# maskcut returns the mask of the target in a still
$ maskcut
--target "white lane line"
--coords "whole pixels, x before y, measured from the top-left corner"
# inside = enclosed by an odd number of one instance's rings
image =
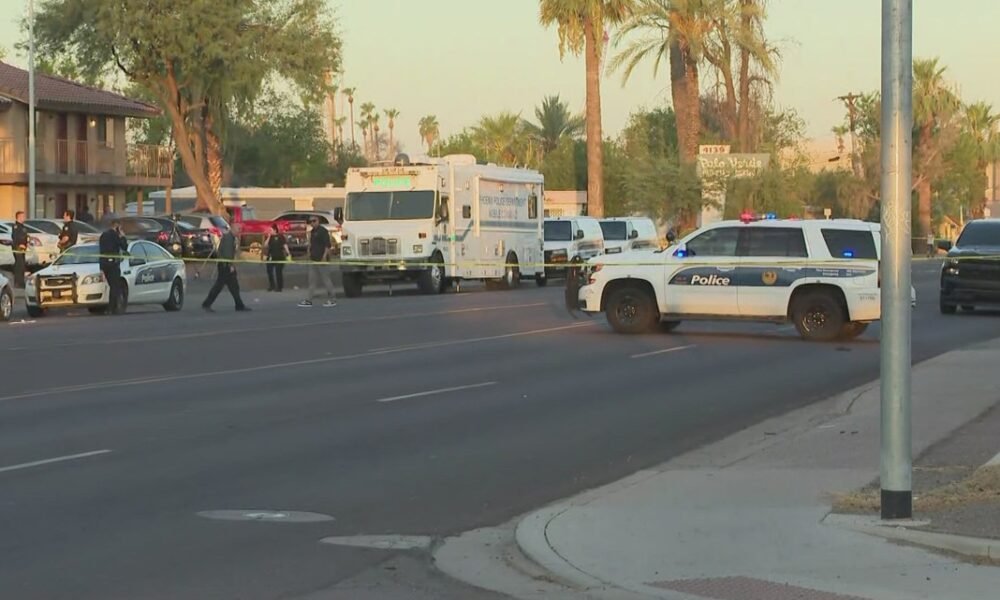
[[[376,402],[383,403],[388,403],[403,400],[441,394],[487,387],[496,385],[498,382],[492,381],[483,383],[437,389],[421,392],[378,399]]]
[[[120,338],[93,340],[55,344],[48,343],[38,346],[2,347],[0,352],[7,351],[49,350],[53,348],[64,348],[97,345],[136,343],[192,339],[221,335],[247,333],[254,333],[292,329],[308,328],[325,325],[347,325],[359,323],[386,321],[415,318],[510,310],[547,306],[550,303],[536,303],[465,308],[441,311],[409,313],[363,317],[352,319],[334,319],[293,323],[251,328],[238,328],[133,338]]]
[[[637,354],[631,356],[632,359],[636,359],[659,355],[680,351],[681,351],[695,347],[694,345],[688,345],[682,346],[669,348],[645,353]]]
[[[68,393],[98,389],[118,388],[157,383],[210,378],[254,372],[337,362],[406,352],[410,351],[462,345],[537,335],[581,328],[596,325],[595,321],[568,325],[489,336],[433,342],[400,348],[288,362],[267,364],[250,367],[187,374],[169,375],[139,379],[97,382],[70,387],[47,389],[0,397],[0,402],[5,401],[45,396],[55,393]]]
[[[109,449],[99,450],[76,454],[57,457],[35,461],[19,464],[9,466],[0,468],[0,473],[30,468],[50,464],[81,459],[105,454],[113,452]]]

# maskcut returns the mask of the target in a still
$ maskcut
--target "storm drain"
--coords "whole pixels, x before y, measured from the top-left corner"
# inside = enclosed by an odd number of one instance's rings
[[[651,583],[651,586],[716,600],[871,600],[855,596],[849,596],[796,586],[742,576],[731,577],[677,580]]]

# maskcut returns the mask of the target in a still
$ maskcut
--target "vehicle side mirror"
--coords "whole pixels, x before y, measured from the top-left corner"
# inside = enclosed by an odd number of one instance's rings
[[[341,224],[343,223],[344,219],[344,210],[341,206],[334,209],[334,220]]]
[[[948,240],[940,240],[936,243],[938,248],[944,251],[950,251],[953,246],[952,242]]]
[[[449,213],[448,204],[443,201],[438,204],[436,215],[437,222],[441,222],[449,220]]]
[[[636,230],[632,230],[629,235],[629,239],[632,240],[637,239],[640,233]]]
[[[129,265],[133,267],[140,266],[146,264],[146,260],[142,258],[138,258],[134,257],[129,259]]]
[[[581,240],[584,238],[585,234],[583,230],[581,229],[582,230],[577,230],[575,235],[574,240]]]

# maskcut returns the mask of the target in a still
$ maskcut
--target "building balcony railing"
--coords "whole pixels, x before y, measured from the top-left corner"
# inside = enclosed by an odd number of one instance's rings
[[[85,175],[90,173],[89,166],[89,146],[87,141],[76,141],[71,143],[75,146],[75,174]]]
[[[0,138],[0,174],[4,174],[9,175],[25,173],[26,167],[23,153],[19,152],[20,147],[18,141],[8,138]]]
[[[127,167],[127,176],[136,177],[166,179],[171,177],[173,154],[170,148],[162,146],[134,144],[128,146]]]

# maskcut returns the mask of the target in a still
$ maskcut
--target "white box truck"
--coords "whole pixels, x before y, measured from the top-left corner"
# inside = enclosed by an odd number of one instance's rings
[[[403,154],[392,165],[350,169],[347,174],[341,262],[345,296],[358,297],[366,284],[379,282],[414,281],[424,294],[439,294],[454,280],[483,280],[491,287],[507,289],[517,287],[522,278],[531,278],[544,285],[542,200],[544,184],[543,175],[533,170],[477,164],[473,155],[454,155],[412,162]]]

